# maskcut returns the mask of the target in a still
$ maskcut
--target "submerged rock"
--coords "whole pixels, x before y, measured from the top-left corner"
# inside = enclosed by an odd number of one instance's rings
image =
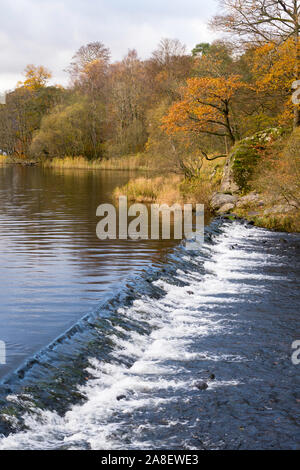
[[[201,391],[204,391],[208,389],[208,384],[205,382],[200,382],[196,384],[195,383],[196,388]]]

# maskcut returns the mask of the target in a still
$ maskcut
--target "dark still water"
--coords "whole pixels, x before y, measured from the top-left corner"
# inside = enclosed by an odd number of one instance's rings
[[[125,182],[129,175],[112,173],[52,172],[39,169],[7,168],[1,170],[1,337],[7,338],[10,370],[25,357],[46,345],[69,326],[73,327],[0,385],[0,449],[121,449],[175,449],[179,450],[226,449],[300,449],[300,366],[292,361],[292,344],[300,338],[300,234],[280,234],[253,227],[241,221],[214,220],[206,229],[205,242],[200,251],[187,251],[182,243],[176,246],[148,243],[101,244],[95,237],[95,209],[100,202],[108,200],[114,186]],[[91,314],[78,321],[90,308]]]
[[[116,241],[99,241],[96,236],[96,225],[99,220],[96,216],[96,209],[99,204],[111,202],[114,188],[127,182],[130,176],[127,172],[106,172],[78,170],[59,170],[14,166],[0,166],[0,339],[6,343],[7,366],[0,366],[0,378],[19,365],[27,358],[54,339],[87,313],[92,310],[107,296],[119,289],[130,274],[135,274],[150,265],[162,262],[168,249],[175,243]]]

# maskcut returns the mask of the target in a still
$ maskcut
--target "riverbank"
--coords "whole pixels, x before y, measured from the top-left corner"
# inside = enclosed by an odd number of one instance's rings
[[[101,160],[88,160],[83,157],[69,157],[35,161],[4,157],[0,157],[0,163],[19,163],[23,165],[33,165],[38,164],[48,168],[106,170],[147,172],[147,176],[134,176],[126,184],[115,189],[114,196],[126,195],[130,201],[147,203],[172,204],[198,203],[204,204],[208,212],[218,215],[231,214],[232,217],[238,216],[252,222],[259,227],[288,232],[300,232],[300,132],[298,128],[291,134],[287,134],[282,128],[270,128],[242,140],[233,147],[227,159],[223,158],[211,161],[203,160],[200,165],[200,170],[192,171],[190,177],[185,177],[172,163],[167,169],[166,162],[145,153]]]
[[[81,156],[75,157],[71,157],[55,158],[46,160],[44,159],[30,159],[20,158],[13,156],[8,157],[0,155],[0,163],[7,164],[18,164],[26,166],[35,165],[39,165],[46,168],[55,168],[97,170],[137,171],[153,171],[154,167],[149,159],[143,154],[136,154],[108,159],[96,160],[89,160]]]
[[[124,187],[115,189],[115,197],[125,193],[130,200],[171,204],[200,203],[204,204],[208,210],[216,215],[228,215],[232,218],[244,218],[257,226],[277,231],[290,232],[300,232],[300,133],[299,129],[288,135],[280,128],[270,128],[246,138],[237,143],[233,148],[227,159],[211,161],[204,160],[201,171],[197,176],[189,178],[175,178],[171,176],[143,179],[138,178],[130,180]]]
[[[128,200],[142,203],[175,204],[183,204],[187,203],[194,204],[204,204],[209,212],[210,210],[210,201],[213,194],[221,184],[223,169],[225,162],[216,160],[211,162],[205,160],[202,164],[201,172],[196,176],[189,178],[185,178],[183,174],[169,173],[165,176],[158,176],[138,177],[132,178],[125,186],[116,188],[113,195],[117,198],[122,195],[126,195]]]
[[[291,232],[300,232],[300,129],[296,129],[292,134],[287,135],[279,128],[265,130],[236,144],[227,160],[224,170],[221,184],[218,191],[214,193],[211,199],[211,208],[219,215],[228,214],[236,215],[253,222],[256,226],[278,231]]]

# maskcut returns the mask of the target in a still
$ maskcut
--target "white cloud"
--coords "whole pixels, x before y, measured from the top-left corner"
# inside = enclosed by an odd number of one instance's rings
[[[0,0],[0,8],[2,20],[0,35],[0,91],[13,88],[22,77],[22,71],[28,63],[44,65],[54,72],[54,82],[67,83],[67,76],[63,71],[69,63],[75,51],[82,45],[92,41],[100,40],[110,47],[113,59],[117,60],[123,57],[129,48],[136,48],[142,57],[148,57],[162,37],[178,38],[191,49],[198,41],[212,41],[213,37],[205,25],[216,9],[215,1],[198,0],[53,0]]]

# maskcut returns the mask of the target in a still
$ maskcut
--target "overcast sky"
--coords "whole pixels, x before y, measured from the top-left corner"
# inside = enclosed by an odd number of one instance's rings
[[[0,30],[0,92],[14,88],[18,80],[23,79],[22,72],[27,64],[44,65],[52,71],[55,83],[67,84],[67,76],[64,70],[69,63],[76,50],[82,45],[97,40],[101,41],[111,49],[113,60],[121,59],[129,48],[136,48],[142,58],[149,56],[162,37],[180,39],[191,50],[195,44],[204,41],[209,42],[215,37],[205,24],[217,10],[217,0],[0,0],[1,25]]]

